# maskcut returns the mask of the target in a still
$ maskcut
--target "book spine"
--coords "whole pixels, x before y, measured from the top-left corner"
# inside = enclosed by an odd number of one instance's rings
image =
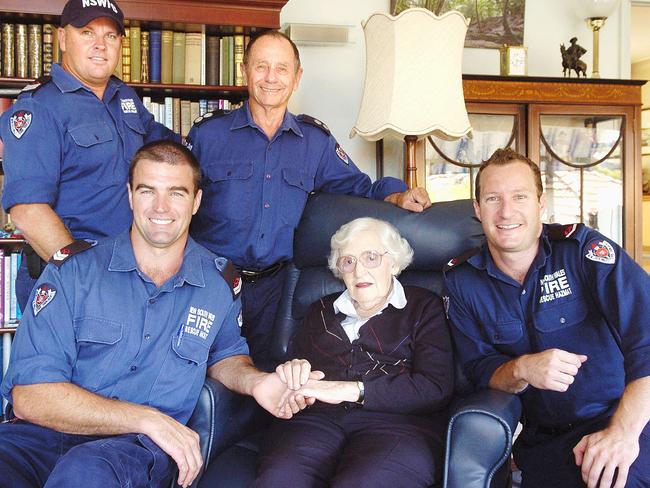
[[[16,72],[15,75],[19,78],[28,78],[28,43],[27,24],[16,24],[15,37],[16,46],[15,51]]]
[[[244,86],[245,83],[242,69],[243,65],[244,47],[244,34],[234,35],[234,86]]]
[[[129,83],[131,80],[131,58],[130,35],[130,28],[126,26],[125,33],[122,43],[122,79],[125,83]]]
[[[195,102],[194,101],[190,102],[190,129],[195,120],[200,116],[200,113],[199,102]]]
[[[59,63],[61,60],[61,53],[59,45],[59,40],[56,26],[54,26],[53,32],[53,36],[52,63]]]
[[[184,78],[186,84],[197,85],[201,82],[201,33],[187,33],[185,40],[185,71]]]
[[[43,65],[42,69],[43,71],[43,75],[48,75],[50,74],[53,61],[54,36],[56,35],[56,31],[53,24],[45,23],[47,24],[43,24],[43,44],[42,48],[43,52]]]
[[[151,30],[149,38],[149,81],[152,83],[161,83],[161,34],[162,34],[160,30]]]
[[[225,36],[220,38],[220,48],[219,50],[220,68],[219,85],[227,85],[228,75],[228,58],[227,60],[229,50],[228,45],[229,37]]]
[[[14,24],[3,24],[2,29],[2,73],[4,77],[15,77],[15,29]]]
[[[30,24],[28,27],[28,53],[29,73],[29,77],[34,78],[39,78],[42,74],[42,30],[42,26],[39,24]]]
[[[185,84],[185,73],[186,69],[185,65],[186,61],[186,34],[183,32],[174,32],[173,35],[172,62],[172,83],[177,84]]]
[[[139,26],[130,26],[131,66],[131,82],[136,83],[141,83],[141,30]]]
[[[18,267],[17,269],[18,253],[11,253],[9,258],[10,264],[10,281],[11,285],[10,302],[10,318],[9,316],[11,322],[16,322],[17,318],[17,305],[15,289],[15,281],[17,273]]]
[[[204,115],[208,110],[208,106],[207,108],[208,101],[205,99],[200,99],[199,102],[199,116],[200,116]]]
[[[173,66],[173,32],[169,30],[162,30],[161,47],[161,82],[164,84],[171,84],[173,78],[172,74]]]
[[[191,127],[192,122],[191,115],[191,104],[189,100],[180,100],[180,133],[182,137],[186,137],[188,134]]]
[[[164,110],[164,115],[163,119],[164,121],[164,125],[173,131],[173,97],[165,97],[163,106]]]
[[[5,314],[4,298],[6,290],[5,291],[4,274],[4,260],[5,254],[3,249],[0,249],[0,298],[1,296],[0,305],[0,325],[7,323],[7,318]]]
[[[172,97],[172,111],[173,129],[172,129],[175,133],[180,134],[181,132],[181,100],[177,97]]]
[[[3,297],[4,309],[4,324],[8,324],[10,320],[11,300],[11,296],[13,285],[11,282],[11,268],[10,257],[5,254],[2,260],[3,271],[4,285]]]
[[[234,36],[230,36],[229,41],[228,69],[228,85],[233,87],[235,82],[234,63]]]
[[[206,26],[204,23],[201,28],[201,49],[200,64],[201,68],[200,77],[200,85],[206,85],[206,56],[207,46],[206,42],[207,35],[206,30]]]
[[[12,333],[4,333],[2,339],[2,352],[3,350],[2,359],[2,376],[4,377],[7,371],[11,354],[12,338]],[[6,411],[7,404],[7,400],[3,398],[2,403],[2,412]]]
[[[208,36],[206,43],[206,85],[219,85],[219,37],[215,36]]]
[[[142,99],[143,106],[151,113],[153,114],[152,107],[152,100],[150,96],[143,96]]]
[[[149,83],[150,78],[149,75],[149,31],[142,31],[141,34],[141,83]]]

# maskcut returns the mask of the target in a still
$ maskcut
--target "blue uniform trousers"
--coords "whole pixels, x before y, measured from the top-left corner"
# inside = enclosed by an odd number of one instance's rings
[[[276,366],[271,358],[269,349],[276,315],[278,310],[287,271],[286,265],[276,273],[253,282],[244,282],[242,289],[242,335],[246,338],[253,361],[258,368],[271,372]]]
[[[581,476],[580,469],[575,463],[575,458],[572,450],[583,436],[603,429],[609,424],[609,416],[602,416],[578,424],[566,432],[555,432],[541,431],[534,426],[525,427],[513,447],[514,458],[517,465],[522,472],[522,488],[547,488],[551,487],[574,488],[586,488]],[[650,424],[644,430],[639,439],[640,454],[630,468],[625,488],[650,488]]]
[[[0,488],[68,488],[72,486],[81,486],[85,488],[162,487],[168,486],[175,471],[175,465],[169,456],[146,436],[141,434],[130,434],[106,437],[65,434],[26,422],[19,421],[0,425]]]
[[[435,419],[416,416],[366,411],[358,408],[340,406],[333,408],[307,410],[288,421],[276,421],[269,431],[258,464],[257,478],[252,487],[259,488],[307,488],[347,487],[352,488],[374,487],[407,488],[440,486],[442,475],[444,440],[444,424]]]

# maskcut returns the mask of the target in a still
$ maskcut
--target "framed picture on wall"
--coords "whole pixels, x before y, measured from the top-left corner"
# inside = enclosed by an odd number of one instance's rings
[[[458,10],[471,21],[466,37],[465,47],[498,49],[505,44],[510,45],[522,45],[524,37],[524,24],[525,0],[511,0],[503,2],[496,2],[492,0],[391,0],[390,10],[392,15],[396,15],[409,8],[419,7],[428,9],[437,15],[441,15],[450,10]]]

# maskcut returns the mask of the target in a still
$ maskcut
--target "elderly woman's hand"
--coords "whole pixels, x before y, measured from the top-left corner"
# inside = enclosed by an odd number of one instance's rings
[[[302,386],[306,384],[309,379],[319,380],[324,377],[324,373],[320,371],[311,371],[311,365],[307,360],[301,359],[293,359],[277,366],[276,372],[289,389],[294,390],[299,390]]]

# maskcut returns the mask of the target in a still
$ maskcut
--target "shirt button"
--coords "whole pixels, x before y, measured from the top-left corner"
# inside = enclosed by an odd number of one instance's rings
[[[130,369],[132,372],[137,370],[137,366],[134,365],[130,367]]]
[[[144,338],[146,339],[144,340],[150,340],[151,337],[150,334],[145,334]]]
[[[272,150],[272,146],[270,145],[268,145],[267,150],[267,151],[271,151]]]
[[[112,396],[111,398],[115,400],[117,400],[120,398],[117,396]]]
[[[264,208],[266,209],[270,208],[270,204],[267,202],[264,203]]]
[[[520,294],[525,295],[526,294],[526,290],[522,290],[522,293]]]
[[[228,171],[227,174],[227,176],[231,176],[232,175],[232,171]]]
[[[155,298],[151,298],[148,300],[149,304],[153,304],[157,301],[156,300]]]
[[[266,179],[269,180],[271,179],[271,174],[268,174],[268,172],[265,176]]]
[[[566,322],[566,319],[563,317],[560,318],[560,323],[563,324]]]

